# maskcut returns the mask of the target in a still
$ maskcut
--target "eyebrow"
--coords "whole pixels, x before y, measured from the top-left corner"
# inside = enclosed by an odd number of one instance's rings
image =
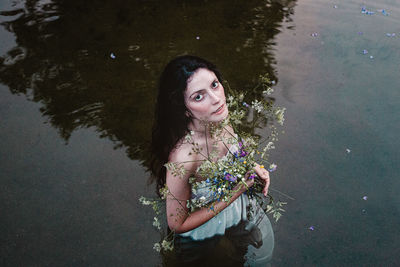
[[[190,97],[194,96],[192,95],[199,92],[202,91],[207,90],[203,88],[201,89],[194,89],[195,91],[190,94]],[[219,81],[218,77],[215,77],[211,82],[210,84],[216,81],[219,83],[221,82]]]

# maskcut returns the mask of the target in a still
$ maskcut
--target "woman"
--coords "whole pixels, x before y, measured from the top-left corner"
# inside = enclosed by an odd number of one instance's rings
[[[207,178],[196,176],[196,170],[205,158],[199,153],[192,153],[193,143],[186,141],[185,136],[190,133],[193,142],[198,144],[201,151],[210,151],[214,148],[218,148],[219,157],[225,156],[228,152],[228,148],[218,139],[209,133],[203,122],[218,123],[225,119],[228,114],[224,89],[221,83],[221,75],[213,64],[203,59],[193,56],[181,56],[168,63],[161,75],[158,94],[152,140],[152,155],[151,170],[154,178],[157,182],[157,189],[161,188],[166,184],[170,193],[166,200],[167,219],[169,228],[178,235],[177,241],[184,248],[190,240],[206,241],[215,236],[220,236],[232,231],[232,229],[250,227],[240,222],[246,222],[247,214],[246,209],[250,202],[244,192],[248,189],[242,185],[237,186],[238,191],[234,194],[229,202],[219,201],[214,202],[214,211],[207,208],[201,208],[189,214],[186,204],[190,198],[206,196],[209,188],[200,188],[200,195],[192,196],[189,178],[194,175],[198,182]],[[176,177],[164,167],[159,167],[168,162],[185,162],[184,166],[187,172],[183,177]],[[265,182],[263,193],[267,195],[269,184],[269,173],[258,165],[253,169]],[[232,127],[226,127],[221,134],[227,137],[233,134]],[[249,179],[245,182],[249,188],[253,185],[254,179]],[[251,233],[251,229],[247,229],[245,233]],[[229,148],[234,150],[235,146]],[[264,220],[268,220],[266,216]]]

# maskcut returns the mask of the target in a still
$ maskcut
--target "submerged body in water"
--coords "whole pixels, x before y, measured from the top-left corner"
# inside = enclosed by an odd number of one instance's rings
[[[176,236],[175,241],[175,247],[174,251],[164,255],[163,259],[165,266],[260,266],[268,266],[272,258],[274,246],[274,235],[270,221],[264,212],[255,201],[248,198],[246,194],[243,194],[225,209],[206,223],[191,231]]]

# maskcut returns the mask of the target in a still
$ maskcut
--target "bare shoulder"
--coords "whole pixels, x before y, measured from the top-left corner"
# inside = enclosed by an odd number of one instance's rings
[[[199,164],[198,163],[198,155],[197,155],[192,151],[193,145],[189,143],[185,142],[180,142],[176,147],[175,149],[171,151],[169,158],[169,162],[174,163],[182,164],[186,171],[188,175],[195,172]]]

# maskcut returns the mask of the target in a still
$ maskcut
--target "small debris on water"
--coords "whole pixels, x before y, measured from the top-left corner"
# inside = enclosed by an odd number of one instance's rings
[[[362,213],[365,214],[366,214],[367,210],[366,212],[366,209],[362,209]]]
[[[314,226],[310,226],[308,229],[312,231],[316,230],[315,229],[315,227]]]
[[[110,56],[112,59],[115,59],[116,57],[114,53],[111,53]]]
[[[339,7],[336,5],[332,6],[336,9]]]
[[[199,40],[201,38],[198,36],[196,36],[196,39]]]
[[[362,51],[363,55],[364,55],[368,54],[368,50],[365,49]]]
[[[386,33],[386,36],[391,37],[395,37],[396,34],[394,33]]]
[[[134,51],[139,49],[141,47],[138,45],[130,45],[128,48],[129,51]]]
[[[372,59],[375,57],[371,55],[369,58]]]
[[[363,35],[363,32],[358,32],[358,35]]]
[[[368,196],[363,196],[362,199],[366,201],[368,198]]]
[[[346,148],[346,152],[349,153],[352,151],[348,148]]]
[[[361,13],[364,14],[369,15],[373,15],[375,12],[368,10],[367,10],[365,6],[362,6]]]
[[[318,35],[318,33],[316,32],[314,32],[310,34],[312,37],[317,37]]]
[[[383,15],[388,16],[390,15],[383,9],[381,10],[383,11],[381,11]]]

